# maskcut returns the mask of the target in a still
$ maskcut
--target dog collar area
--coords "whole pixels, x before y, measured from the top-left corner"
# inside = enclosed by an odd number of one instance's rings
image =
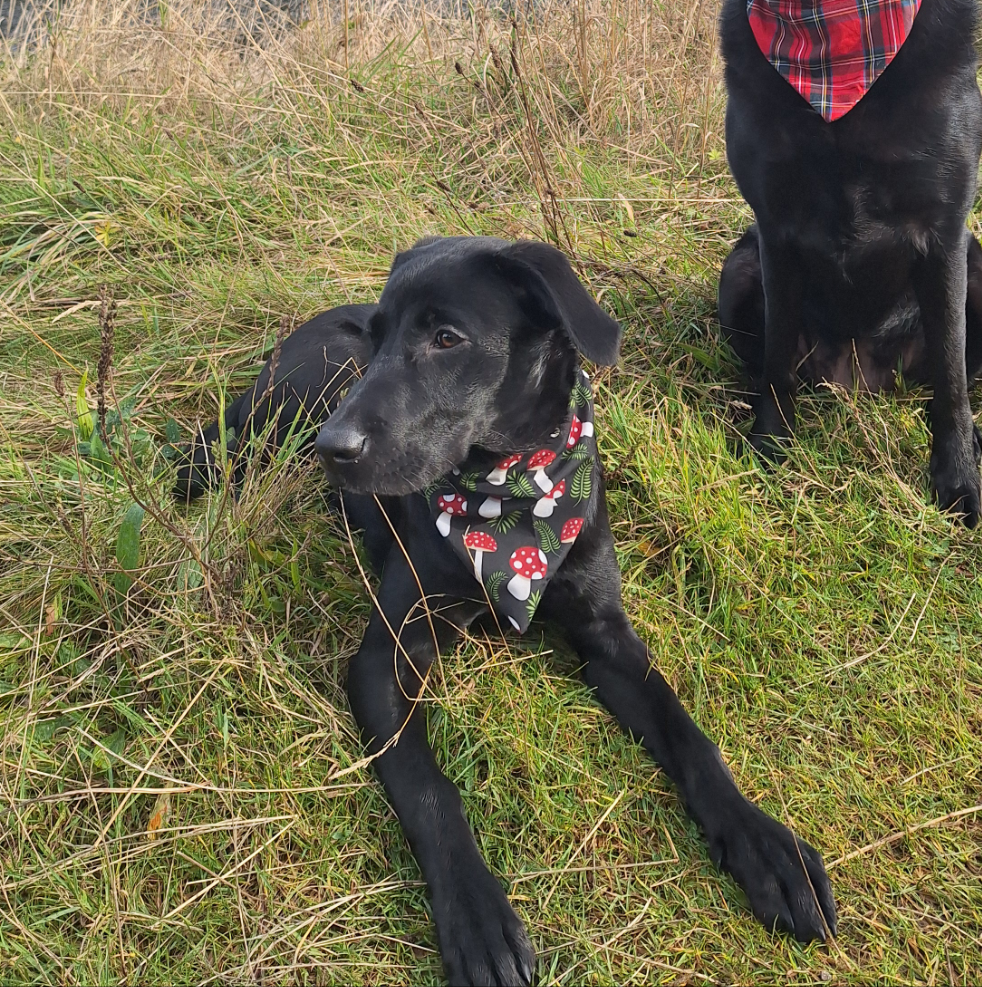
[[[838,119],[859,103],[893,59],[907,39],[920,6],[921,0],[814,0],[747,0],[747,11],[750,25],[759,48],[774,68],[828,123]]]
[[[590,378],[581,370],[577,373],[566,418],[547,445],[535,450],[502,458],[491,468],[468,461],[423,491],[438,531],[472,572],[493,611],[520,633],[528,628],[551,577],[557,572],[581,531],[597,486],[598,462]]]

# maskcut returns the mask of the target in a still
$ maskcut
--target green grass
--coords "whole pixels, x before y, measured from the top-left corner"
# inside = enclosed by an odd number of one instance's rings
[[[441,970],[418,871],[362,754],[343,696],[344,669],[368,616],[368,594],[342,524],[329,515],[317,470],[287,457],[252,475],[238,501],[223,490],[189,510],[170,502],[164,447],[170,417],[186,431],[254,376],[283,316],[299,321],[333,304],[376,298],[392,255],[422,235],[471,233],[550,237],[580,261],[583,277],[626,329],[621,367],[598,374],[598,423],[627,607],[657,662],[752,797],[824,852],[841,912],[837,942],[807,949],[757,928],[732,880],[716,873],[666,781],[576,681],[574,658],[551,635],[469,640],[444,660],[430,699],[430,734],[444,770],[459,786],[484,854],[530,929],[543,983],[977,983],[982,974],[982,592],[979,535],[959,528],[929,505],[923,394],[872,399],[825,391],[805,395],[789,466],[769,475],[740,451],[746,411],[733,358],[720,342],[712,311],[719,263],[749,215],[726,173],[712,9],[628,3],[550,11],[537,24],[359,11],[344,25],[317,18],[293,34],[233,45],[170,14],[164,28],[64,20],[51,48],[0,63],[0,983],[441,983]],[[81,456],[75,392],[87,367],[87,406],[95,409],[101,284],[118,300],[109,406],[137,398],[115,464]],[[146,506],[136,568],[124,573],[116,557],[120,530],[134,497]]]

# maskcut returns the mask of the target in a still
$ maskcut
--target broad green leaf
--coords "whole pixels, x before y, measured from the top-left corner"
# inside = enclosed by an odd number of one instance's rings
[[[139,564],[139,549],[141,528],[145,512],[142,506],[134,503],[130,506],[125,515],[119,531],[116,550],[117,561],[124,570],[135,570]]]
[[[168,418],[165,424],[165,436],[168,442],[172,444],[179,444],[181,437],[181,432],[180,427],[176,421],[172,418]]]
[[[127,573],[137,568],[139,564],[139,553],[141,529],[145,511],[143,507],[138,504],[132,504],[126,512],[117,537],[116,554],[117,561],[124,571],[116,574],[114,582],[117,590],[124,595],[133,581]]]
[[[74,725],[74,718],[68,715],[65,715],[54,718],[35,722],[33,734],[35,739],[44,742],[52,739],[56,732],[70,727]]]
[[[76,411],[78,434],[83,441],[89,441],[94,432],[94,421],[86,400],[85,391],[87,383],[87,369],[82,375],[76,395]]]
[[[113,465],[112,457],[107,447],[100,437],[98,431],[94,430],[87,448],[86,455],[95,462],[107,465]],[[80,451],[83,449],[80,445]]]
[[[123,399],[120,403],[118,409],[118,417],[123,421],[128,422],[131,418],[138,399],[136,395],[132,395]]]
[[[95,770],[102,773],[110,771],[114,765],[113,753],[118,754],[124,749],[126,742],[126,731],[120,727],[112,735],[102,741],[103,745],[107,750],[100,746],[93,746],[89,753],[92,764]]]
[[[203,574],[200,565],[194,558],[186,560],[180,564],[178,571],[178,585],[183,589],[190,591],[197,589],[203,583]]]

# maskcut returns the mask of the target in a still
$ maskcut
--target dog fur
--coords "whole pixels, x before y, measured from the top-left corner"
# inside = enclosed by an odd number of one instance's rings
[[[799,375],[811,383],[827,381],[876,392],[893,389],[898,369],[908,381],[933,386],[930,414],[933,438],[930,469],[936,501],[974,527],[980,516],[980,438],[970,412],[968,388],[982,370],[982,249],[965,225],[974,198],[982,140],[982,103],[976,79],[976,0],[923,0],[906,42],[860,103],[836,121],[828,124],[774,69],[757,45],[747,17],[746,0],[725,0],[720,20],[727,90],[726,141],[731,172],[757,219],[724,262],[719,289],[719,317],[724,332],[750,373],[755,393],[751,445],[769,459],[780,460],[795,423],[794,396]]]
[[[493,463],[510,453],[536,450],[563,424],[581,355],[604,365],[617,361],[620,326],[597,306],[560,252],[547,244],[479,238],[424,240],[396,258],[377,309],[349,322],[364,329],[347,331],[330,312],[288,339],[280,358],[291,392],[318,431],[315,447],[349,517],[362,527],[381,580],[370,622],[347,675],[350,705],[376,769],[427,883],[446,976],[451,984],[529,984],[535,957],[524,927],[479,852],[455,787],[440,771],[426,738],[422,697],[432,663],[489,604],[472,572],[438,534],[425,498],[417,491],[466,461]],[[759,922],[808,942],[835,932],[835,906],[820,854],[740,794],[717,749],[690,718],[630,624],[621,602],[620,580],[601,479],[587,505],[583,530],[543,594],[538,616],[559,626],[582,662],[582,674],[599,699],[674,781],[689,814],[703,829],[713,860],[737,880]],[[260,400],[269,387],[268,365],[258,383],[226,412],[247,435],[250,407],[266,422],[287,406]],[[180,493],[195,493],[216,478],[210,447],[199,443],[182,468]],[[332,415],[328,410],[347,384],[351,389]],[[357,380],[352,364],[368,366]],[[281,397],[279,370],[272,394]],[[215,425],[204,436],[220,439]]]

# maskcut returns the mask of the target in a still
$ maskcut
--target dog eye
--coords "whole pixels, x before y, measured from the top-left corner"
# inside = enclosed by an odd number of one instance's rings
[[[434,345],[440,349],[448,349],[453,347],[462,341],[462,337],[450,328],[439,328],[434,337]]]

